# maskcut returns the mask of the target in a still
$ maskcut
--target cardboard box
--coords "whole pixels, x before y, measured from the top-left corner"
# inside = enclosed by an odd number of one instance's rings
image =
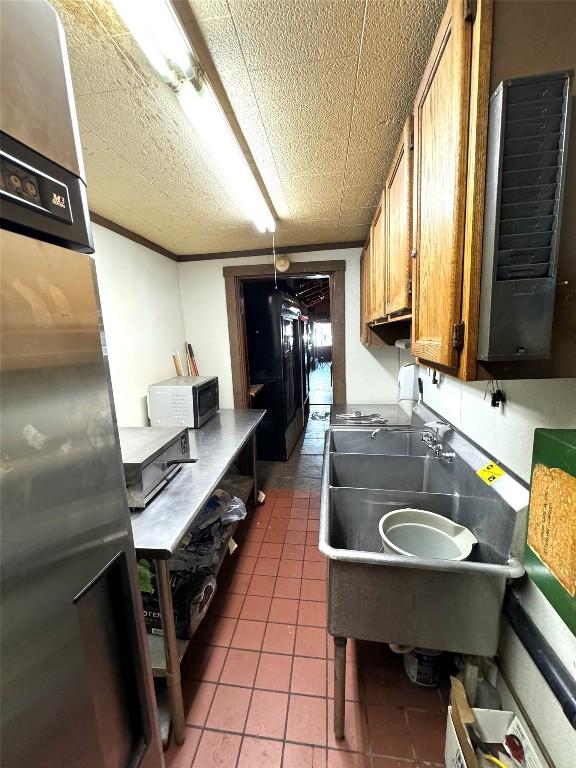
[[[488,743],[504,742],[507,734],[513,735],[522,745],[524,752],[524,760],[522,764],[510,760],[510,765],[518,766],[524,768],[544,768],[534,751],[522,725],[513,712],[508,711],[473,709],[476,720],[475,728],[483,740]],[[459,741],[454,725],[451,705],[448,709],[447,727],[445,747],[445,768],[474,768],[470,764],[470,760],[465,759],[465,753],[470,754],[471,744],[469,743],[463,748]],[[485,763],[489,765],[493,767],[492,763]]]

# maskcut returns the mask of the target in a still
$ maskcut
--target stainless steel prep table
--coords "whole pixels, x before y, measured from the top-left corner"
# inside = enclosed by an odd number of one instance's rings
[[[137,558],[145,557],[153,561],[157,576],[163,636],[148,635],[150,654],[154,676],[166,678],[169,707],[175,740],[178,745],[184,742],[185,721],[180,674],[180,663],[189,641],[177,640],[175,631],[168,562],[193,524],[196,517],[213,493],[221,484],[234,461],[241,465],[238,480],[244,491],[236,494],[256,501],[258,492],[256,470],[256,447],[255,430],[265,414],[265,410],[223,409],[201,428],[189,431],[190,457],[199,459],[196,464],[186,465],[161,493],[142,511],[131,515],[132,529]]]

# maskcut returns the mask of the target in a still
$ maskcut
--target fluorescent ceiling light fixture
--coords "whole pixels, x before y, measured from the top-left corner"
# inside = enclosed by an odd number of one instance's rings
[[[175,91],[183,111],[204,145],[213,163],[224,180],[227,188],[245,217],[252,220],[260,232],[274,232],[276,225],[266,201],[224,112],[216,96],[199,67],[194,53],[169,0],[112,0],[114,6],[151,65]]]

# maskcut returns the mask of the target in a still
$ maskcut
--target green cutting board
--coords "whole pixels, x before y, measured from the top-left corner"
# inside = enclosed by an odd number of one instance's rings
[[[532,468],[532,477],[534,482],[534,467],[540,465],[550,468],[557,468],[576,479],[576,430],[535,429]],[[576,635],[576,598],[571,595],[550,569],[527,544],[525,558],[525,564],[527,572],[570,629]],[[569,504],[564,510],[565,514],[560,535],[568,538],[576,547],[576,505]]]

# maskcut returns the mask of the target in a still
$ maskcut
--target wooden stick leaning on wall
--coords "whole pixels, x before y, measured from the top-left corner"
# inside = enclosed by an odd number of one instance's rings
[[[177,375],[178,376],[183,376],[184,372],[179,352],[177,351],[173,353],[173,358]]]

